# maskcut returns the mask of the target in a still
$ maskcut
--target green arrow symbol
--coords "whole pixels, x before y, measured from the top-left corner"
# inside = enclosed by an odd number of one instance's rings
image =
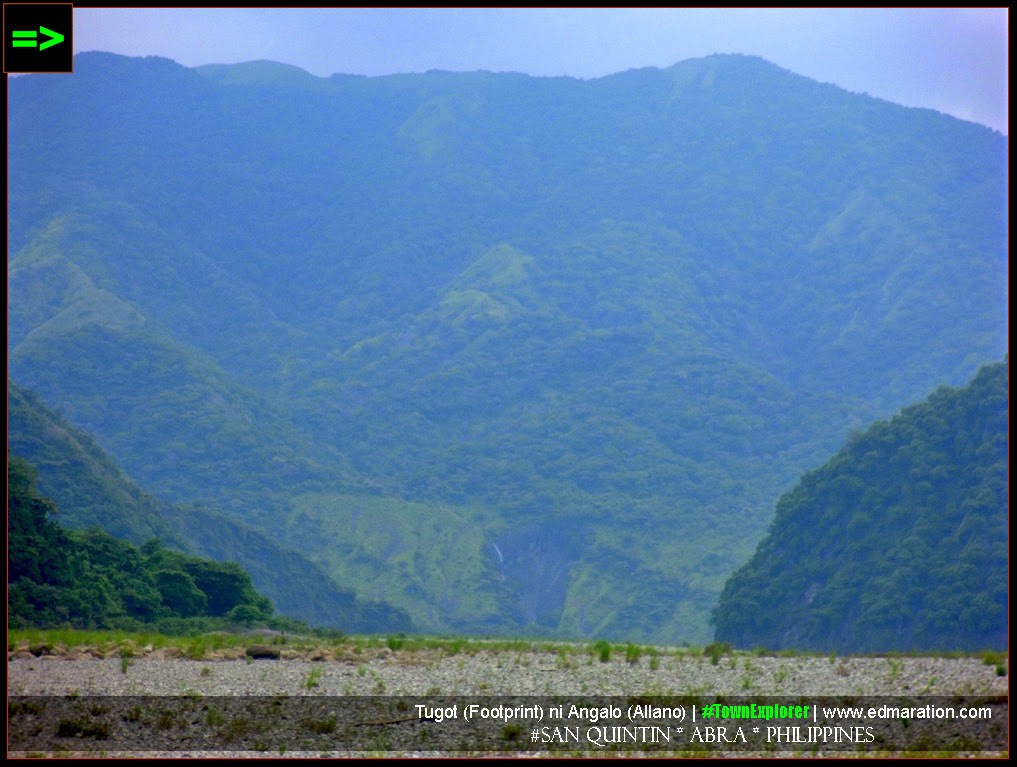
[[[61,34],[44,27],[40,26],[39,30],[44,35],[45,35],[51,39],[43,43],[39,46],[39,50],[41,51],[58,44],[64,41],[65,37]]]
[[[28,30],[30,31],[12,31],[12,38],[23,38],[12,40],[12,47],[36,47],[37,32]],[[64,41],[65,36],[59,33],[44,27],[40,26],[39,32],[51,39],[38,45],[38,49],[41,51],[58,44]]]

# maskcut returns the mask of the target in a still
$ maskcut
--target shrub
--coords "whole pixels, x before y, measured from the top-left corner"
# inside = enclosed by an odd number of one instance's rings
[[[717,665],[722,656],[732,654],[733,648],[730,643],[722,642],[712,642],[704,648],[703,655],[711,658],[712,665]]]
[[[628,664],[634,664],[638,662],[642,652],[641,648],[635,644],[629,643],[625,649],[625,658]]]
[[[254,605],[250,604],[241,604],[231,609],[227,614],[227,619],[235,623],[246,625],[250,625],[263,619],[263,611]]]

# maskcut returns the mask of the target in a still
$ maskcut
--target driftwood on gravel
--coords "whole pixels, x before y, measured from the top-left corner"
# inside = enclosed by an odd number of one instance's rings
[[[246,656],[253,659],[264,659],[279,660],[281,656],[281,652],[280,648],[270,646],[257,645],[246,648]]]

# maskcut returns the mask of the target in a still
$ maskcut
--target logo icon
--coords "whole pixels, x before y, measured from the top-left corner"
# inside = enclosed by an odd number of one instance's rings
[[[71,73],[73,65],[73,4],[8,4],[3,7],[4,21],[4,73]]]

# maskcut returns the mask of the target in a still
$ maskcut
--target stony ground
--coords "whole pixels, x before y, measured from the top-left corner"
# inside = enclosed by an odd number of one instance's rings
[[[18,695],[280,695],[719,695],[736,696],[785,695],[900,695],[1007,694],[1008,676],[998,676],[995,668],[975,658],[953,659],[927,657],[869,658],[765,657],[742,655],[720,657],[716,665],[702,655],[666,653],[653,658],[645,655],[632,664],[618,656],[603,664],[593,654],[577,652],[483,651],[450,655],[441,650],[402,652],[366,650],[360,655],[349,654],[337,660],[196,660],[132,657],[124,674],[122,658],[71,660],[59,656],[17,657],[8,661],[8,693]]]
[[[888,658],[764,657],[748,654],[727,655],[714,660],[699,653],[668,651],[628,659],[616,651],[606,663],[588,649],[563,646],[557,650],[486,650],[452,653],[443,649],[394,652],[385,648],[284,652],[279,660],[236,659],[244,650],[220,652],[218,659],[192,660],[165,656],[174,652],[139,649],[135,658],[96,657],[100,652],[83,650],[36,656],[22,649],[8,655],[8,696],[188,696],[198,699],[214,696],[414,696],[424,700],[465,696],[752,696],[888,696],[1007,695],[1009,678],[977,658],[892,657]],[[188,755],[209,755],[197,749]]]

